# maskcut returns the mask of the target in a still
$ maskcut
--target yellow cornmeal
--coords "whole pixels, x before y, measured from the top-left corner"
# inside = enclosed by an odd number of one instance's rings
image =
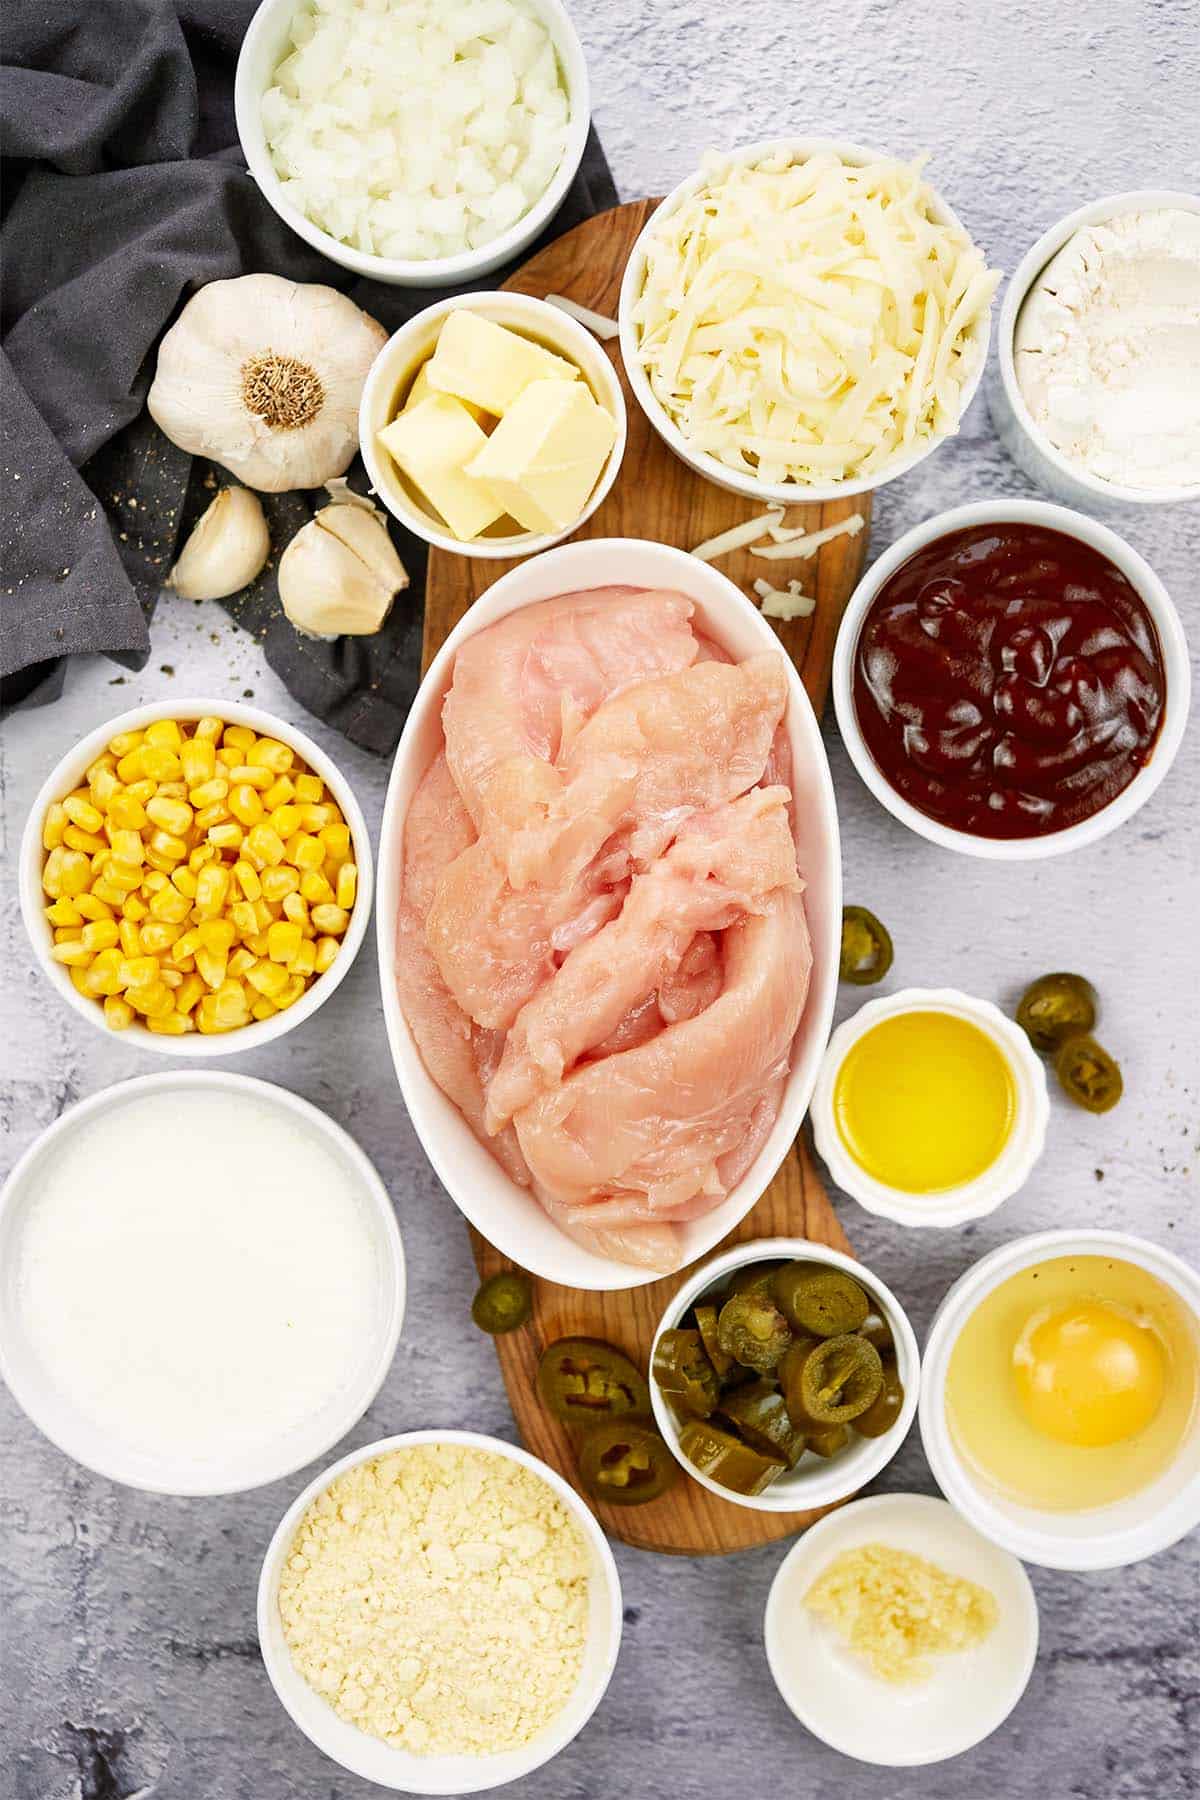
[[[349,1723],[413,1754],[488,1754],[521,1747],[550,1725],[572,1695],[582,1668],[588,1617],[589,1550],[581,1531],[544,1480],[505,1457],[449,1444],[426,1444],[396,1451],[345,1471],[314,1501],[300,1522],[281,1576],[278,1603],[285,1639],[298,1672]]]
[[[839,1554],[807,1592],[804,1603],[815,1616],[834,1627],[849,1648],[864,1658],[877,1678],[896,1685],[925,1681],[933,1673],[932,1656],[967,1650],[985,1639],[998,1621],[996,1597],[986,1587],[955,1576],[914,1553],[873,1542]]]

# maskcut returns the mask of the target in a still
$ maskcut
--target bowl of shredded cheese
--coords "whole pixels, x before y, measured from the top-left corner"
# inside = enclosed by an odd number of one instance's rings
[[[706,159],[699,172],[670,194],[643,230],[628,260],[619,303],[621,350],[634,394],[662,439],[694,470],[728,490],[781,504],[836,499],[871,490],[910,469],[957,429],[986,363],[992,300],[1000,277],[923,174],[923,157],[906,163],[851,143],[789,138]]]

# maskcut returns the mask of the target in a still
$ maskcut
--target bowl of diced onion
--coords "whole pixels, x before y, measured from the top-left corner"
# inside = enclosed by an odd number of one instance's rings
[[[561,0],[319,0],[262,0],[243,41],[235,77],[235,120],[249,171],[267,201],[291,229],[335,263],[385,283],[415,287],[452,285],[485,276],[527,248],[558,210],[579,168],[590,121],[589,84],[582,46]]]
[[[785,138],[710,158],[663,202],[634,244],[623,279],[619,307],[621,352],[634,395],[657,433],[687,465],[726,490],[780,505],[841,499],[870,490],[908,471],[955,431],[981,380],[987,356],[992,300],[999,278],[940,195],[923,178],[921,160],[906,164],[853,143]]]

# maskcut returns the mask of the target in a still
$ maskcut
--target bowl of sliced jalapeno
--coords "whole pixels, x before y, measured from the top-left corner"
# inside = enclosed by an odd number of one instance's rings
[[[661,1319],[650,1361],[650,1400],[658,1430],[684,1470],[711,1491],[741,1506],[782,1513],[826,1506],[848,1497],[879,1473],[897,1452],[916,1414],[920,1368],[918,1345],[904,1310],[888,1288],[849,1256],[803,1239],[777,1238],[741,1244],[705,1264],[680,1288]]]

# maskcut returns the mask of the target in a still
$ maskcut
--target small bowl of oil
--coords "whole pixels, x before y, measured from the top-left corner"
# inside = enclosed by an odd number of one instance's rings
[[[925,1453],[944,1495],[978,1530],[1028,1563],[1063,1569],[1098,1570],[1134,1563],[1169,1546],[1200,1524],[1200,1274],[1171,1253],[1130,1234],[1098,1230],[1041,1232],[1004,1245],[977,1262],[950,1289],[934,1318],[924,1356],[919,1418]]]
[[[906,1225],[947,1227],[988,1214],[1023,1186],[1044,1147],[1049,1110],[1045,1073],[1024,1032],[994,1005],[955,990],[911,988],[866,1004],[834,1032],[817,1080],[811,1110],[816,1146],[838,1185],[871,1212]]]

